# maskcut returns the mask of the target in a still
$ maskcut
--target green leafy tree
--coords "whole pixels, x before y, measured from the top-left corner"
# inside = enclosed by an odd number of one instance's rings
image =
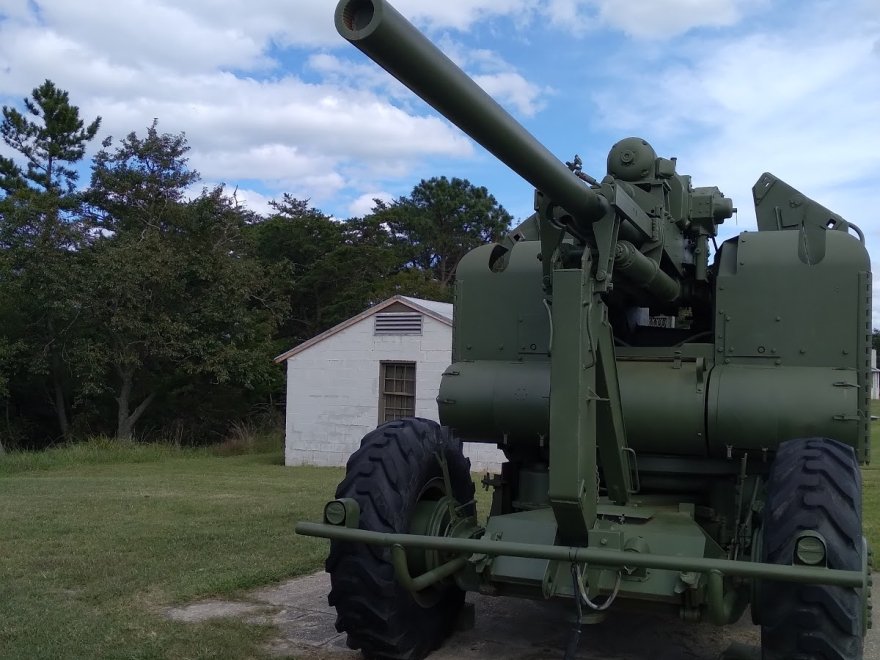
[[[0,126],[0,135],[7,144],[24,158],[25,165],[24,169],[11,159],[0,156],[0,186],[8,195],[28,186],[44,192],[73,193],[78,176],[73,166],[83,158],[87,143],[95,137],[100,125],[100,116],[86,126],[79,115],[79,108],[70,104],[68,92],[58,89],[49,79],[33,90],[31,97],[23,100],[26,114],[5,105],[2,110],[3,120]]]
[[[175,211],[184,200],[187,189],[199,180],[199,173],[189,168],[186,155],[189,149],[185,135],[159,133],[158,120],[154,119],[142,139],[133,131],[122,140],[114,151],[109,150],[113,143],[111,136],[102,141],[102,148],[93,159],[91,184],[87,196],[93,224],[107,232],[140,232],[146,228],[167,229]]]
[[[94,138],[100,125],[100,117],[85,125],[76,106],[71,104],[67,93],[47,80],[23,100],[25,112],[3,105],[0,135],[16,156],[0,158],[0,249],[4,253],[0,265],[0,292],[8,312],[0,321],[0,334],[27,356],[18,363],[25,365],[25,372],[16,374],[16,381],[40,391],[39,380],[46,379],[48,399],[55,412],[58,430],[63,437],[69,434],[68,396],[69,380],[64,358],[65,345],[74,332],[79,320],[78,281],[81,274],[79,252],[88,239],[88,233],[77,213],[80,198],[75,191],[77,179],[76,163],[83,158],[88,142]]]
[[[340,221],[329,217],[310,206],[307,200],[300,200],[287,195],[273,205],[274,213],[268,218],[248,228],[255,254],[281,284],[290,312],[279,329],[279,349],[298,344],[382,300],[396,294],[443,300],[451,300],[451,283],[459,259],[472,248],[498,238],[509,225],[510,217],[487,191],[464,180],[441,177],[421,182],[410,195],[387,205],[377,200],[374,212],[364,217]]]
[[[162,404],[158,422],[163,425],[183,413],[182,400],[189,406],[203,406],[221,389],[266,390],[277,376],[270,359],[276,312],[264,270],[248,255],[243,229],[254,217],[218,188],[206,190],[193,202],[184,199],[186,189],[199,178],[186,164],[187,143],[183,135],[159,134],[155,121],[142,139],[132,132],[113,151],[109,140],[95,159],[88,197],[91,217],[105,231],[91,251],[88,315],[93,321],[92,330],[75,348],[77,371],[89,399],[112,396],[116,409],[115,435],[121,439],[131,438],[136,426],[150,408]]]
[[[253,252],[272,274],[287,302],[288,312],[279,330],[279,348],[299,343],[342,320],[365,302],[365,290],[376,277],[381,265],[369,259],[360,247],[357,235],[348,224],[331,218],[310,206],[308,200],[301,200],[285,194],[281,200],[272,203],[274,214],[248,228]]]
[[[300,200],[285,194],[282,200],[272,203],[274,212],[270,217],[247,228],[253,252],[280,287],[281,294],[287,302],[288,311],[279,328],[280,348],[289,342],[298,343],[310,337],[320,327],[325,316],[325,307],[334,297],[332,289],[337,282],[335,276],[328,279],[326,271],[331,269],[323,259],[343,242],[340,225],[319,211],[310,207],[307,200]]]
[[[404,239],[393,236],[379,218],[374,215],[342,221],[331,218],[310,206],[309,202],[287,195],[273,204],[274,213],[269,217],[248,227],[253,251],[281,288],[289,310],[279,329],[278,348],[282,350],[306,340],[395,293],[418,295],[424,287],[424,276],[408,271],[409,248]]]
[[[12,344],[4,337],[0,335],[0,402],[6,402],[5,411],[0,412],[8,412],[9,408],[9,379],[7,374],[12,370],[11,365],[14,361],[19,347]],[[6,447],[4,441],[4,436],[11,439],[14,435],[11,431],[8,414],[4,416],[5,432],[0,432],[0,455],[6,454]]]
[[[391,234],[410,247],[409,262],[413,267],[430,274],[442,289],[446,289],[454,279],[457,264],[466,253],[477,246],[499,239],[509,227],[512,217],[484,187],[475,186],[465,179],[440,177],[435,177],[418,183],[409,195],[387,204],[377,200],[374,215],[389,228]]]

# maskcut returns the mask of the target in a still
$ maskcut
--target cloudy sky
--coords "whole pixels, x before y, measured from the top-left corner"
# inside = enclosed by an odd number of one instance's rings
[[[661,156],[678,156],[679,171],[693,175],[695,185],[718,185],[740,210],[724,234],[754,227],[750,188],[763,171],[770,171],[863,228],[880,260],[880,220],[877,209],[880,173],[880,2],[874,0],[606,0],[398,0],[393,3],[563,161],[580,153],[586,171],[601,178],[608,148],[619,138],[635,134],[649,140]],[[0,0],[0,103],[15,105],[46,77],[68,92],[87,118],[103,116],[101,136],[142,132],[155,116],[162,132],[185,132],[192,148],[191,163],[206,183],[226,183],[255,210],[265,211],[268,201],[287,191],[340,218],[369,212],[373,198],[389,199],[408,193],[420,179],[437,175],[460,176],[487,187],[518,220],[531,213],[532,190],[335,34],[331,0]]]

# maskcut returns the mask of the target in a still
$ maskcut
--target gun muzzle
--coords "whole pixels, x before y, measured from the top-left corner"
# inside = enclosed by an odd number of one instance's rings
[[[337,7],[335,15],[336,28],[340,34],[455,125],[574,217],[578,223],[593,222],[603,217],[610,208],[606,200],[588,187],[457,66],[388,3],[383,0],[342,0]]]

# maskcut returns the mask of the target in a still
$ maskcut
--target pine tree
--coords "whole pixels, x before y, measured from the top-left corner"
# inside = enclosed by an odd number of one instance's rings
[[[26,365],[27,374],[19,376],[48,380],[47,390],[56,415],[60,434],[67,437],[69,430],[67,377],[63,357],[64,344],[76,324],[78,304],[75,284],[79,251],[89,235],[76,213],[79,197],[76,193],[77,172],[75,166],[84,156],[88,142],[94,138],[100,126],[100,116],[85,126],[77,107],[71,104],[68,93],[47,79],[23,101],[25,112],[3,105],[0,138],[17,153],[17,158],[0,157],[0,276],[0,298],[15,314],[0,317],[0,334],[9,342],[17,341],[27,355],[18,362]]]

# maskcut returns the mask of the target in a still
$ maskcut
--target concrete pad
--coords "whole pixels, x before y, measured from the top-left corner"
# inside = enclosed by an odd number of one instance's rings
[[[622,605],[610,608],[603,623],[582,627],[578,657],[584,660],[716,660],[733,641],[749,644],[758,643],[757,633],[747,620],[735,626],[720,628],[707,624],[687,624],[667,615]],[[561,658],[571,631],[571,624],[567,622],[572,613],[564,602],[525,601],[520,599],[494,598],[469,594],[467,598],[474,603],[476,610],[476,626],[473,630],[457,634],[430,657],[434,660],[509,658],[513,660],[531,660],[539,658]]]
[[[170,608],[166,611],[166,616],[173,620],[191,623],[203,621],[214,618],[224,618],[233,617],[237,618],[259,613],[265,610],[265,606],[257,603],[213,600],[208,600],[180,607]]]
[[[322,572],[288,581],[252,592],[249,596],[256,601],[268,602],[274,605],[283,606],[295,605],[299,608],[315,612],[322,612],[333,616],[335,621],[335,609],[327,604],[327,595],[329,591],[329,574]]]
[[[613,605],[603,623],[583,627],[577,657],[581,660],[719,660],[727,649],[734,647],[730,659],[742,660],[754,656],[759,640],[759,629],[752,625],[748,613],[734,626],[717,627],[707,623],[685,623],[665,613],[642,609],[630,604]],[[168,617],[184,621],[201,621],[207,618],[235,616],[251,621],[276,625],[280,636],[269,645],[269,651],[279,655],[289,655],[310,660],[356,660],[361,654],[347,649],[344,635],[335,630],[335,610],[327,605],[329,576],[322,572],[251,592],[247,602],[206,601],[168,610]],[[455,633],[444,646],[430,655],[430,660],[539,660],[562,657],[572,627],[567,621],[571,613],[565,603],[489,597],[468,593],[467,600],[474,604],[476,625],[472,630]],[[880,634],[873,630],[866,637],[865,660],[880,658]],[[875,600],[880,597],[878,580],[873,592]]]

